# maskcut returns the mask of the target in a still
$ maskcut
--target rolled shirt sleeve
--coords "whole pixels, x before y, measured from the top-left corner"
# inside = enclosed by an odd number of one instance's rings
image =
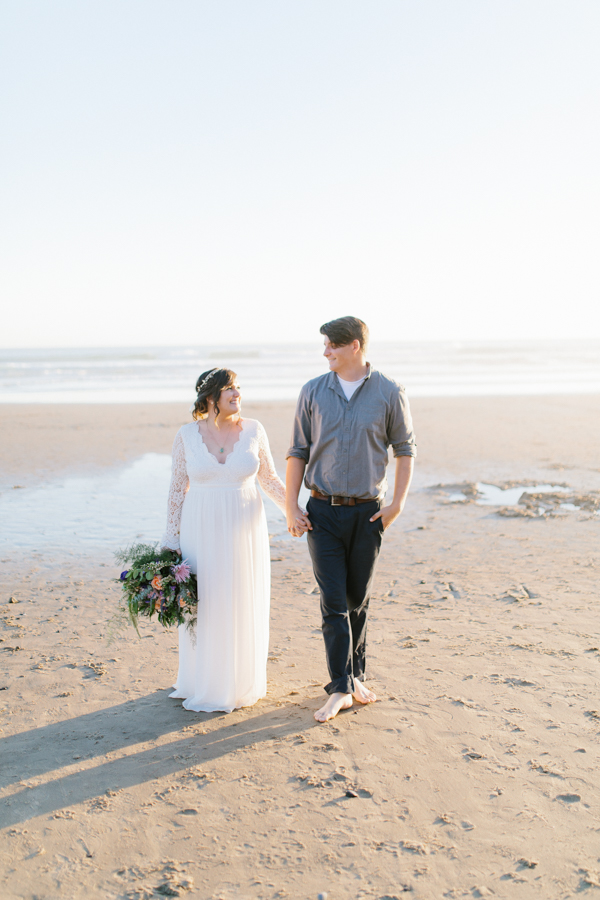
[[[399,387],[397,394],[390,403],[387,426],[387,434],[389,445],[391,445],[394,457],[407,456],[416,457],[417,449],[411,414],[407,397],[403,388]]]
[[[303,459],[307,464],[309,460],[312,438],[311,405],[308,393],[307,386],[302,388],[298,401],[292,433],[291,441],[291,445],[286,455],[286,459],[292,457]]]

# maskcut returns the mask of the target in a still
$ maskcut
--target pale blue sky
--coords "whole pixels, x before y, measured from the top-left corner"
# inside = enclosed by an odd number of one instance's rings
[[[600,223],[600,4],[595,0],[317,0],[7,0],[0,11],[1,145],[2,346],[58,346],[311,340],[324,320],[350,313],[366,319],[376,339],[600,337],[599,269]]]

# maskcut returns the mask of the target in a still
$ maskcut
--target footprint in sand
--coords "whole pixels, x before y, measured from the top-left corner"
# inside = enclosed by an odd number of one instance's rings
[[[532,770],[547,775],[560,779],[564,779],[564,775],[557,771],[552,770],[552,769],[536,760],[532,759],[533,760],[529,760],[529,765]]]
[[[539,862],[524,858],[518,859],[518,865],[520,868],[535,869]]]
[[[464,754],[465,757],[471,760],[478,760],[485,759],[484,755],[472,750],[473,751],[465,751]]]
[[[402,849],[415,854],[420,855],[429,855],[429,849],[426,844],[411,841],[407,840],[400,840],[399,845]]]
[[[586,869],[580,868],[579,873],[581,876],[581,883],[583,888],[592,887],[600,888],[600,873]]]
[[[435,820],[434,824],[446,825],[450,826],[454,824],[450,816],[446,814],[440,814]]]

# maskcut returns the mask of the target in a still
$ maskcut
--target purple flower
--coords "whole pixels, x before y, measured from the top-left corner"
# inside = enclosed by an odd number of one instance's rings
[[[186,581],[189,577],[191,573],[191,569],[186,560],[179,564],[172,567],[171,571],[174,576],[177,583],[182,583]]]
[[[126,577],[128,573],[128,570],[126,570],[120,573],[120,579],[122,582],[125,581]]]

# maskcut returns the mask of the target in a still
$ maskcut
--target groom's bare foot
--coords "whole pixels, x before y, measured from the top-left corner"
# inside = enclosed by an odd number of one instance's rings
[[[366,704],[374,702],[377,700],[375,693],[366,688],[362,682],[355,678],[354,683],[354,689],[353,696],[356,701],[362,704]]]
[[[341,709],[349,709],[352,705],[352,694],[349,694],[336,692],[330,695],[325,705],[314,714],[315,721],[323,723],[335,717]]]

